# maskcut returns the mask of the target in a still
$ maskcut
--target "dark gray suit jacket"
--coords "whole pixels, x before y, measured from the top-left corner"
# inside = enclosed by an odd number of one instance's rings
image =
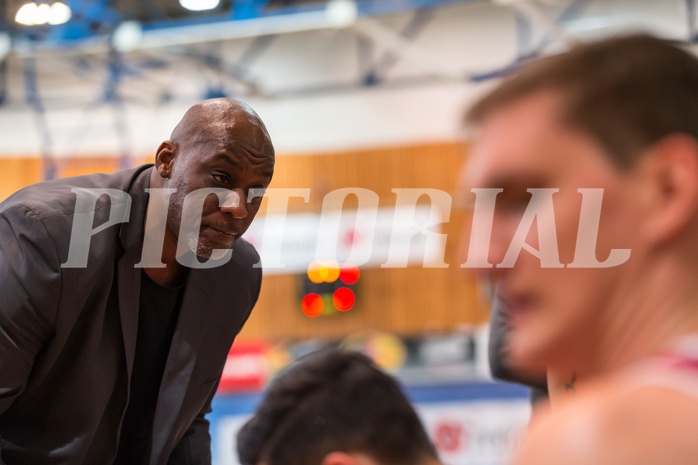
[[[147,195],[152,166],[144,166],[110,175],[99,174],[45,182],[23,189],[0,204],[0,438],[1,455],[7,465],[24,464],[111,464],[116,453],[121,422],[127,404],[136,343],[141,269],[133,266],[140,261]],[[219,381],[229,348],[254,306],[261,286],[261,268],[253,267],[260,259],[253,247],[241,239],[236,242],[230,262],[217,268],[190,270],[156,408],[151,465],[210,463],[210,439],[204,414],[210,411],[210,402]],[[129,193],[132,199],[129,221],[103,230],[92,237],[87,268],[61,268],[67,259],[76,198],[72,187],[120,189]],[[109,219],[111,201],[103,195],[95,207],[95,226]]]

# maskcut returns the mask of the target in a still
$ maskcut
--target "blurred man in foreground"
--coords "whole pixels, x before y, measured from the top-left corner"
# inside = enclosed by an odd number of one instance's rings
[[[253,417],[238,433],[238,454],[241,465],[439,465],[436,452],[414,410],[395,381],[379,369],[366,357],[358,353],[331,350],[313,354],[299,361],[273,382]]]
[[[467,184],[478,195],[496,192],[491,235],[479,235],[471,249],[486,248],[491,268],[481,262],[471,269],[492,274],[511,320],[510,355],[513,363],[525,372],[576,373],[575,395],[536,422],[521,448],[517,464],[698,464],[698,261],[698,59],[661,40],[641,35],[596,42],[535,63],[504,83],[471,108],[467,120],[476,130],[473,149],[466,175]]]

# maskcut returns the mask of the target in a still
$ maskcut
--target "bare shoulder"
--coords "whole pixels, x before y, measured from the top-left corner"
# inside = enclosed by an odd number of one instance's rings
[[[638,465],[664,463],[678,465],[698,463],[698,438],[695,433],[698,429],[698,394],[659,385],[648,385],[630,388],[622,383],[604,383],[587,389],[557,408],[539,416],[522,442],[515,461],[516,465],[550,465],[554,464],[585,465]]]

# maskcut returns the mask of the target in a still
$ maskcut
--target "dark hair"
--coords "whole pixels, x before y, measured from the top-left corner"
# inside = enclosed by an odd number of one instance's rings
[[[636,34],[608,39],[578,46],[568,52],[539,60],[523,68],[521,72],[505,80],[502,84],[476,103],[466,115],[466,123],[478,124],[494,110],[535,93],[547,91],[558,92],[561,96],[560,121],[593,136],[611,158],[621,167],[631,167],[642,151],[669,134],[684,133],[698,139],[698,59],[666,41],[644,34]]]
[[[359,353],[330,350],[309,355],[298,362],[272,383],[253,417],[242,427],[237,436],[237,449],[241,465],[257,465],[262,462],[266,465],[319,465],[327,454],[334,451],[363,453],[384,464],[393,465],[416,465],[427,459],[436,459],[436,452],[413,408],[394,379],[374,366],[370,360]]]

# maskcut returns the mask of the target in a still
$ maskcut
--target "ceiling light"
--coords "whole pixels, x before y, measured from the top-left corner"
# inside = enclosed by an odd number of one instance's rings
[[[357,4],[353,0],[330,0],[326,6],[326,17],[332,25],[339,28],[348,26],[352,24],[356,21],[358,14]]]
[[[50,14],[48,22],[49,24],[54,25],[64,24],[71,18],[72,14],[71,10],[69,6],[60,2],[56,2],[51,5],[50,10]]]
[[[35,23],[36,11],[38,7],[35,3],[29,3],[23,5],[17,12],[15,17],[15,21],[20,24],[25,25],[34,25]]]
[[[48,4],[40,4],[35,11],[35,17],[34,24],[39,25],[48,23],[50,17],[51,9]]]
[[[57,25],[67,22],[71,17],[72,13],[69,7],[65,4],[60,2],[56,2],[49,6],[47,3],[38,4],[34,2],[23,4],[23,6],[17,11],[15,18],[16,22],[23,25],[30,26],[46,24]]]
[[[200,11],[209,10],[215,8],[220,4],[220,0],[179,0],[182,7],[191,11]]]
[[[112,44],[115,49],[120,52],[128,52],[134,49],[138,45],[142,38],[142,25],[137,21],[124,21],[115,30],[112,37]]]

